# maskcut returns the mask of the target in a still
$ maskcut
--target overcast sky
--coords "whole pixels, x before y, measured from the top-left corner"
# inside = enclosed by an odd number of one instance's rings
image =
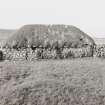
[[[0,28],[4,29],[16,29],[21,27],[22,25],[27,24],[65,24],[72,25],[76,26],[85,32],[94,37],[105,37],[105,0],[0,0]]]

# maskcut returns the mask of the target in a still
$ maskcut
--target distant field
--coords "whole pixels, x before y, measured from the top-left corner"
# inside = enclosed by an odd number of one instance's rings
[[[11,36],[15,31],[16,30],[12,30],[0,29],[0,40],[4,40]]]
[[[0,29],[0,45],[2,45],[6,40],[7,39],[11,36],[12,36],[12,34],[17,30],[12,30]]]
[[[94,39],[97,45],[98,44],[105,44],[105,38],[94,38]]]
[[[101,59],[97,59],[87,58],[87,59],[57,60],[52,60],[33,62],[16,62],[18,63],[12,62],[4,62],[0,63],[0,105],[105,105],[105,93],[104,88],[105,90],[105,60]]]

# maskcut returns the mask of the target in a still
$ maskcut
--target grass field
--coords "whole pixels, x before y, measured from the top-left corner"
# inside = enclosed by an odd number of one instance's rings
[[[104,59],[92,58],[85,58],[87,59],[82,58],[84,59],[58,60],[37,61],[35,62],[1,62],[0,65],[0,105],[105,105],[105,61]]]

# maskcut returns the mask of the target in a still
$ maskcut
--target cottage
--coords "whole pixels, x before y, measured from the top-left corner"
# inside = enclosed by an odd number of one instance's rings
[[[67,58],[68,56],[81,57],[85,56],[86,57],[93,56],[93,54],[95,43],[93,39],[90,36],[83,32],[78,28],[74,26],[68,25],[25,25],[14,33],[13,36],[8,39],[6,43],[6,46],[10,46],[12,49],[15,46],[21,49],[22,48],[25,46],[26,49],[29,46],[31,46],[31,48],[34,52],[35,51],[34,55],[32,53],[32,57],[31,55],[29,55],[32,59],[36,54],[36,56],[38,59],[45,58],[55,58],[55,59],[60,57],[63,58]]]

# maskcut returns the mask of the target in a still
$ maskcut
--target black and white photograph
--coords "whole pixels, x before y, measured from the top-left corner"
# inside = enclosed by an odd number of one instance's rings
[[[105,0],[0,0],[0,105],[105,105]]]

